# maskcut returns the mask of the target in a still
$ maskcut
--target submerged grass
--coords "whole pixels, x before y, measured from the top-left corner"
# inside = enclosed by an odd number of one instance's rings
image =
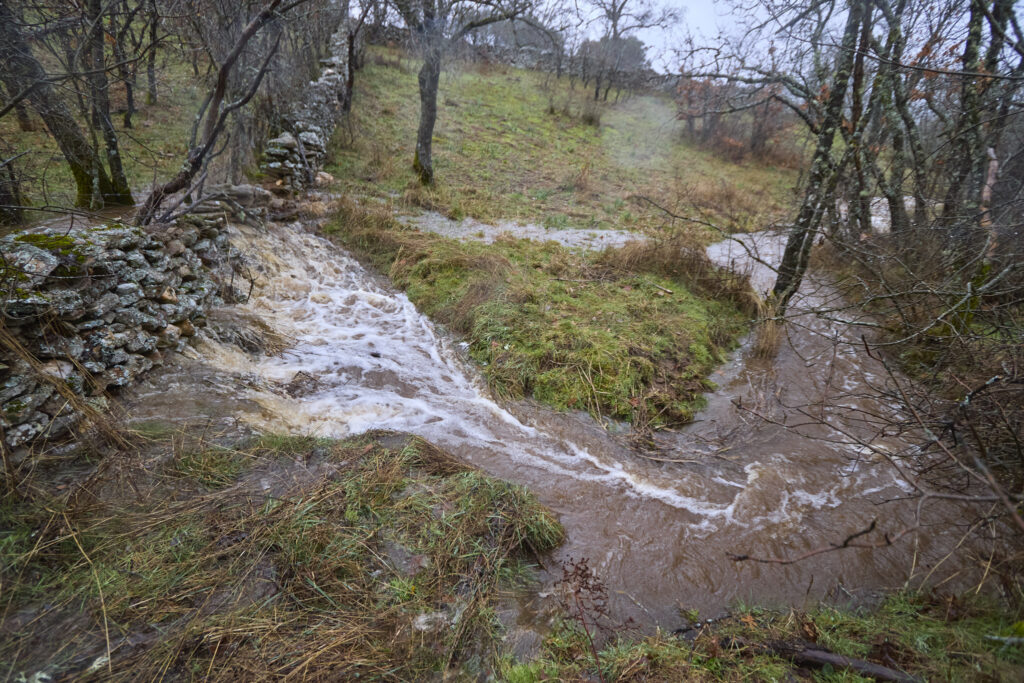
[[[576,620],[562,620],[549,635],[537,660],[518,663],[507,657],[499,667],[499,680],[522,683],[550,680],[569,681],[595,680],[599,672],[604,681],[747,681],[806,680],[844,682],[876,680],[840,666],[809,668],[797,664],[783,652],[795,648],[809,647],[876,664],[906,675],[906,680],[961,681],[1018,681],[1024,674],[1024,651],[1014,642],[1024,630],[1023,614],[979,599],[939,598],[907,593],[893,593],[876,609],[858,611],[821,607],[806,613],[797,611],[779,612],[741,606],[730,618],[679,637],[660,632],[644,638],[613,633],[598,657],[600,664],[595,663],[583,631]]]
[[[117,487],[99,486],[62,498],[42,496],[1,509],[0,677],[13,678],[43,673],[55,678],[132,680],[193,679],[231,680],[294,677],[337,680],[361,676],[389,680],[414,680],[435,672],[466,672],[492,653],[498,633],[492,606],[498,592],[528,578],[526,559],[560,544],[563,531],[555,519],[524,489],[483,476],[418,438],[384,433],[340,441],[274,436],[256,439],[236,448],[182,446],[161,466],[137,463],[117,473]]]
[[[498,396],[515,398],[530,396],[555,408],[588,410],[594,415],[630,420],[639,426],[687,422],[701,405],[703,393],[714,386],[705,379],[745,325],[741,309],[750,309],[745,281],[717,271],[700,250],[677,239],[607,251],[600,256],[575,254],[557,244],[505,239],[492,244],[465,243],[408,228],[393,220],[386,206],[342,200],[336,218],[325,228],[328,233],[389,276],[420,309],[467,339],[469,352]]]

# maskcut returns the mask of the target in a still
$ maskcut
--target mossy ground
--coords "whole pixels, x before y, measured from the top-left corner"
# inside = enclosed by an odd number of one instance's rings
[[[43,670],[55,678],[134,680],[178,679],[247,680],[286,676],[338,680],[359,676],[389,680],[416,680],[434,671],[464,672],[493,659],[499,631],[493,608],[500,591],[529,579],[529,558],[560,543],[562,528],[526,491],[471,470],[421,439],[384,433],[337,441],[267,435],[234,447],[189,442],[187,435],[173,434],[174,452],[165,460],[108,456],[95,475],[70,494],[48,495],[38,490],[30,499],[5,501],[0,522],[0,675],[10,678]]]
[[[497,395],[514,398],[529,396],[555,408],[589,410],[593,415],[628,420],[639,426],[683,423],[691,419],[711,385],[706,378],[746,325],[738,307],[744,300],[744,283],[711,267],[701,249],[671,240],[580,256],[555,243],[507,239],[492,244],[466,243],[410,229],[392,219],[386,207],[342,201],[326,232],[390,276],[420,309],[468,340],[470,353]]]
[[[639,95],[615,104],[599,105],[600,126],[590,125],[583,120],[594,108],[579,84],[572,91],[568,78],[557,80],[532,71],[506,66],[446,64],[439,93],[439,115],[434,139],[435,187],[421,188],[412,167],[418,112],[416,63],[395,51],[372,47],[366,67],[357,74],[350,132],[340,129],[335,141],[335,160],[330,169],[346,193],[399,200],[399,205],[431,207],[457,219],[468,215],[486,221],[505,219],[533,222],[551,227],[586,227],[652,230],[674,226],[671,218],[635,196],[645,195],[679,215],[707,217],[731,230],[757,229],[787,213],[796,179],[795,171],[752,163],[732,164],[714,153],[685,143],[672,101],[666,96]]]

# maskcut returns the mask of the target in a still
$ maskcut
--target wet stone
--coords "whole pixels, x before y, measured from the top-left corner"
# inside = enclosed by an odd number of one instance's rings
[[[149,334],[141,330],[137,330],[130,334],[130,336],[124,348],[131,353],[148,353],[154,351],[157,345],[157,339],[155,335]]]
[[[113,292],[109,292],[98,299],[88,311],[95,317],[100,317],[115,309],[121,302],[121,298]]]
[[[182,335],[179,327],[175,325],[168,325],[159,333],[157,340],[157,348],[177,348],[181,340]]]
[[[168,274],[164,271],[153,269],[147,269],[139,281],[143,284],[149,286],[165,284],[168,280]]]
[[[80,332],[84,332],[94,330],[106,324],[104,320],[100,319],[92,319],[77,324],[76,329]]]
[[[68,336],[52,341],[40,344],[33,350],[38,357],[43,358],[71,358],[77,360],[85,356],[86,352],[86,347],[84,342],[79,336]]]
[[[54,387],[47,382],[39,385],[32,391],[2,405],[2,416],[5,423],[9,425],[20,424],[28,420],[34,411],[55,392]]]
[[[10,300],[6,302],[3,308],[3,312],[6,317],[18,319],[19,318],[29,318],[36,317],[50,310],[51,304],[48,298],[40,294],[28,294]]]
[[[0,403],[6,402],[28,391],[34,386],[35,382],[29,375],[30,369],[26,364],[21,367],[14,367],[12,373],[4,379],[2,384],[0,384]]]
[[[31,287],[42,283],[56,269],[60,262],[57,255],[28,243],[14,242],[10,250],[4,249],[4,256],[7,266],[27,277]]]
[[[186,249],[185,245],[181,240],[175,239],[168,242],[165,247],[165,253],[170,257],[176,257],[183,253]]]
[[[41,434],[49,421],[49,417],[41,413],[35,413],[26,422],[7,430],[5,436],[5,442],[11,448],[16,448],[31,441]]]
[[[118,323],[123,324],[129,327],[140,326],[146,317],[145,314],[134,308],[122,308],[115,312],[115,321]]]
[[[143,297],[143,291],[141,286],[134,282],[117,284],[114,291],[120,298],[120,302],[121,306],[128,306],[137,301]]]
[[[130,252],[125,259],[126,263],[133,268],[140,269],[148,269],[149,265],[150,265],[144,255],[138,252]]]

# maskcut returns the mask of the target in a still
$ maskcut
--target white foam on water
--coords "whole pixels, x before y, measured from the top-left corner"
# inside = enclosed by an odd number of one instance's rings
[[[825,491],[818,491],[781,452],[745,466],[745,484],[719,477],[709,478],[679,470],[664,471],[641,461],[620,461],[526,425],[492,399],[478,375],[405,295],[382,285],[356,261],[326,239],[285,227],[263,232],[241,227],[232,244],[252,253],[262,265],[254,295],[244,306],[292,343],[280,356],[255,356],[207,339],[202,350],[209,363],[247,378],[252,400],[263,409],[257,414],[242,416],[259,427],[340,438],[378,428],[418,434],[443,446],[467,446],[498,453],[517,466],[536,468],[551,475],[598,483],[631,496],[655,500],[701,517],[689,530],[698,537],[726,524],[749,526],[798,520],[806,510],[838,506],[841,496],[860,481],[847,477]]]

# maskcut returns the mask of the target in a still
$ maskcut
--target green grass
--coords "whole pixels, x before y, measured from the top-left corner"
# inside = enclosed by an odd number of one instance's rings
[[[116,112],[125,106],[124,86],[113,80],[110,93],[113,124],[118,133],[119,148],[127,178],[137,201],[155,180],[168,179],[179,169],[185,158],[192,119],[198,109],[204,91],[202,82],[192,74],[192,69],[170,55],[158,62],[158,103],[150,105],[145,103],[145,75],[140,75],[135,96],[137,110],[132,120],[133,128],[124,129],[122,114]],[[28,132],[19,131],[14,113],[0,118],[0,141],[13,153],[29,152],[15,163],[16,170],[23,177],[22,186],[23,199],[31,206],[59,209],[73,206],[75,198],[75,184],[62,155],[40,119],[32,112],[36,130]],[[51,218],[54,214],[48,211],[27,211],[26,220]]]
[[[447,66],[442,78],[434,148],[437,183],[434,188],[420,188],[411,167],[418,116],[415,62],[375,47],[365,69],[357,73],[353,115],[354,142],[339,131],[331,170],[346,192],[389,198],[399,194],[407,204],[437,209],[454,218],[470,216],[486,221],[512,219],[559,227],[565,226],[654,230],[673,225],[666,215],[634,197],[644,195],[680,214],[708,217],[731,229],[757,229],[788,211],[796,172],[752,163],[732,164],[717,155],[683,142],[673,103],[667,97],[643,95],[603,108],[600,127],[584,124],[580,113],[588,107],[581,87],[571,92],[567,78],[556,82],[538,73],[509,67]]]
[[[413,680],[435,671],[461,671],[473,654],[495,646],[499,633],[491,605],[500,592],[530,579],[528,559],[561,543],[563,532],[557,521],[524,489],[490,478],[459,463],[432,445],[413,437],[383,433],[340,441],[274,436],[260,438],[233,449],[194,444],[154,472],[136,463],[119,472],[118,486],[88,500],[42,496],[0,508],[1,614],[33,614],[33,619],[8,621],[0,648],[0,676],[44,671],[77,679],[112,644],[113,658],[100,666],[96,677],[130,680],[203,676],[216,680],[288,675],[331,679],[355,677]],[[285,483],[266,491],[260,482],[269,479]],[[417,619],[435,621],[435,627],[417,629]]]
[[[596,415],[628,420],[639,426],[689,422],[711,384],[705,379],[744,328],[744,317],[736,306],[744,301],[743,282],[731,282],[707,263],[702,251],[674,241],[610,250],[601,255],[577,256],[557,244],[508,239],[487,245],[420,233],[394,222],[384,207],[365,208],[352,202],[340,202],[335,220],[326,227],[327,233],[389,275],[421,310],[466,338],[471,355],[498,396],[513,398],[530,396],[557,409],[581,409]]]
[[[798,669],[791,661],[764,649],[774,643],[805,643],[853,658],[870,661],[926,680],[941,681],[1018,681],[1024,674],[1024,652],[1019,644],[1008,646],[989,637],[1017,637],[1024,629],[1020,613],[981,599],[932,598],[906,593],[893,593],[875,610],[847,610],[823,606],[809,613],[768,611],[756,608],[737,609],[733,617],[701,630],[693,642],[661,633],[643,638],[615,632],[599,653],[600,671],[605,681],[734,681],[761,680],[870,681],[847,668]],[[579,622],[565,618],[550,633],[537,660],[524,663],[505,658],[499,666],[499,679],[517,683],[533,683],[546,680],[594,680],[598,670]]]

